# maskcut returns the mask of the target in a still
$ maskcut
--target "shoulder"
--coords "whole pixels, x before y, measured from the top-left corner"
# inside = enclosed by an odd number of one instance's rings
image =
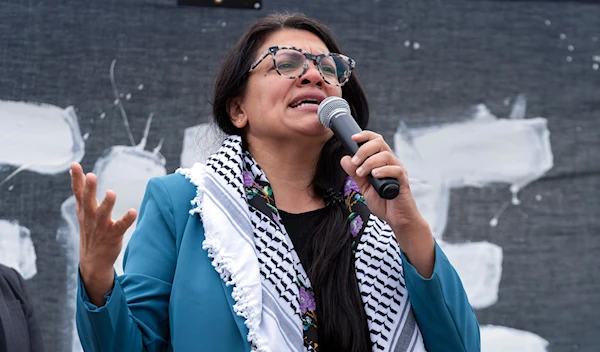
[[[159,204],[171,204],[172,207],[180,209],[181,207],[186,208],[191,208],[191,202],[196,196],[196,186],[189,181],[183,174],[177,172],[164,176],[151,178],[148,183],[146,191],[146,196],[150,196],[156,200]]]
[[[20,274],[14,269],[4,265],[0,264],[0,286],[6,286],[10,287],[14,291],[21,291],[23,284],[23,280]]]
[[[188,218],[197,207],[199,200],[201,187],[198,184],[198,180],[204,177],[199,171],[204,169],[203,164],[198,164],[190,169],[179,169],[175,173],[164,176],[151,178],[147,185],[145,197],[141,208],[141,212],[149,202],[153,202],[160,211],[167,222],[175,222],[175,228],[186,223]]]

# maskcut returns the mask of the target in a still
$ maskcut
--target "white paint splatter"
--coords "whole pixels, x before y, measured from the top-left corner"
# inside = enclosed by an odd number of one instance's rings
[[[524,94],[519,94],[516,98],[513,107],[509,116],[509,119],[514,119],[512,120],[518,119],[520,120],[525,118],[526,114],[527,103],[526,98]]]
[[[510,203],[507,202],[503,203],[499,210],[496,213],[489,223],[490,227],[495,227],[499,224],[498,223],[500,217],[504,212],[507,208],[509,204]]]
[[[218,127],[212,124],[202,124],[190,127],[185,129],[184,134],[183,146],[180,158],[180,166],[186,168],[190,167],[197,162],[205,162],[209,155],[217,151],[225,137]]]
[[[254,9],[259,9],[261,8],[261,4],[259,2],[255,2],[254,5]]]
[[[562,40],[566,39],[566,35],[563,33],[561,33],[559,37],[560,37],[561,41]]]
[[[128,94],[126,94],[125,98],[127,99],[125,100],[130,100],[132,96],[131,92],[130,94],[129,92]]]
[[[79,162],[83,157],[85,144],[80,131],[77,116],[72,106],[64,109],[52,105],[7,101],[0,101],[0,164],[13,166],[18,168],[17,170],[0,182],[0,186],[16,175],[19,171],[28,170],[44,174],[55,174],[67,171],[72,161]]]
[[[467,290],[469,301],[475,310],[488,307],[496,303],[498,299],[498,291],[502,273],[502,267],[503,253],[501,248],[497,245],[487,242],[468,243],[458,244],[450,244],[439,240],[438,243],[459,275],[464,286]]]
[[[88,132],[89,133],[85,133],[83,136],[83,140],[86,141],[87,141],[87,140],[89,137],[90,133]]]
[[[113,94],[116,100],[115,100],[114,104],[118,106],[120,113],[122,117],[125,128],[131,145],[135,147],[135,141],[132,134],[126,112],[121,102],[118,98],[120,94],[116,83],[115,74],[116,59],[113,59],[110,66],[109,73]]]
[[[420,49],[420,43],[416,42],[414,42],[413,45],[413,49],[418,50]]]
[[[573,60],[574,59],[570,56],[567,56],[566,59],[567,62],[572,62]]]
[[[598,63],[594,63],[592,66],[593,70],[598,70],[600,67],[600,65]]]
[[[546,352],[549,342],[537,335],[530,332],[500,326],[488,325],[484,325],[480,327],[481,337],[481,350],[487,352]]]
[[[30,230],[25,227],[21,226],[15,221],[0,220],[0,263],[4,265],[12,268],[19,272],[24,279],[29,279],[37,274],[36,259],[37,259],[34,245],[31,236]]]
[[[104,112],[102,112],[99,117],[101,120],[105,118],[106,117],[106,113]]]
[[[9,192],[13,190],[14,189],[14,185],[10,185],[8,188],[8,190]]]
[[[545,21],[545,25],[548,26],[552,25],[551,24],[551,21],[547,19]]]
[[[409,40],[407,40],[404,42],[404,46],[406,47],[410,47],[411,43]]]
[[[572,45],[568,45],[568,47],[567,47],[569,51],[572,51],[570,52],[574,51],[574,46]]]
[[[543,197],[541,196],[543,195],[539,195],[539,194],[535,196],[536,201],[541,201]]]
[[[137,88],[139,91],[143,90],[144,88],[144,84],[139,84]]]

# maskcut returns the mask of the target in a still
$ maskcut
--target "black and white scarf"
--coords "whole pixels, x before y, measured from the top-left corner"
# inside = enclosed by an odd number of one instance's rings
[[[248,152],[243,151],[241,137],[231,135],[223,143],[219,150],[209,158],[205,164],[196,164],[191,168],[177,170],[198,188],[190,213],[200,215],[206,232],[203,248],[207,250],[214,267],[226,284],[233,286],[234,312],[244,319],[249,331],[247,338],[255,352],[312,351],[312,347],[305,344],[303,331],[306,327],[307,318],[306,311],[311,308],[304,295],[311,290],[310,282],[280,219],[265,175]],[[355,238],[354,249],[356,274],[368,322],[373,351],[425,351],[422,337],[411,308],[405,284],[399,246],[389,226],[369,212],[353,180],[348,177],[344,194],[350,211],[351,233]]]

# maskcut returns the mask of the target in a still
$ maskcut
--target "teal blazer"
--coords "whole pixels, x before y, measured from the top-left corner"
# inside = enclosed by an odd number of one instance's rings
[[[200,216],[188,214],[192,207],[190,202],[196,195],[196,187],[179,173],[149,180],[140,210],[137,227],[127,247],[124,258],[124,275],[115,277],[114,287],[105,297],[105,305],[99,308],[91,303],[80,278],[78,286],[76,321],[81,344],[86,352],[157,352],[162,351],[189,352],[241,352],[250,351],[250,345],[247,339],[248,329],[241,318],[233,310],[232,286],[226,286],[212,265],[207,253],[202,247],[204,231]],[[428,351],[475,352],[480,350],[479,326],[458,275],[436,243],[435,271],[430,279],[424,279],[402,256],[406,284],[414,313]]]

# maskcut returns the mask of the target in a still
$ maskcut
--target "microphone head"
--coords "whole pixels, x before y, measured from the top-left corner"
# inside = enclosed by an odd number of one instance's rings
[[[325,127],[330,128],[330,122],[332,118],[337,113],[342,112],[351,115],[350,107],[346,100],[342,98],[336,96],[332,96],[325,99],[319,104],[318,111],[318,116],[320,121]]]

